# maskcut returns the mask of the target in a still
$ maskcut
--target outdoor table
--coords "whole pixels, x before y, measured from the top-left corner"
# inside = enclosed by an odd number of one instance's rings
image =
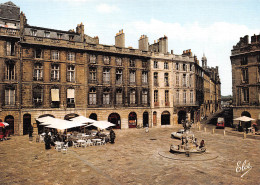
[[[82,143],[87,142],[84,140],[77,140],[77,143],[81,146]]]

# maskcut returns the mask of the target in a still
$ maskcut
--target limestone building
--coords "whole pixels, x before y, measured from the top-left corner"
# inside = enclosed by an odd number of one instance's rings
[[[91,37],[85,34],[83,23],[77,25],[76,30],[65,31],[29,25],[24,13],[20,12],[20,8],[11,2],[0,4],[0,119],[9,123],[11,132],[18,135],[27,134],[29,125],[34,125],[35,129],[42,129],[34,119],[48,115],[62,119],[68,119],[80,115],[99,120],[107,120],[115,123],[117,129],[141,127],[145,126],[154,127],[171,126],[179,123],[181,119],[188,118],[195,121],[195,117],[200,114],[199,109],[201,105],[196,98],[204,96],[197,96],[198,87],[204,87],[203,81],[198,82],[200,86],[196,86],[197,80],[196,74],[198,68],[203,71],[189,50],[183,55],[168,54],[168,39],[165,35],[152,45],[148,44],[148,36],[142,35],[139,40],[139,49],[125,48],[125,34],[122,29],[115,35],[115,45],[109,45],[99,44],[99,37]]]
[[[260,35],[255,35],[251,37],[251,42],[249,42],[249,36],[247,35],[240,38],[240,41],[235,45],[231,51],[231,55],[230,60],[231,58],[232,72],[232,81],[233,103],[233,114],[235,118],[242,116],[246,116],[254,118],[259,125],[260,117]]]

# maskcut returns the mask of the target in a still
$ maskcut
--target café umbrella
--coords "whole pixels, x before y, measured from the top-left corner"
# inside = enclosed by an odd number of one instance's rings
[[[239,117],[232,120],[239,121],[247,122],[251,121],[255,120],[255,119],[245,116],[241,116],[243,117]]]
[[[0,127],[5,127],[5,124],[1,122],[0,123]]]
[[[110,127],[114,126],[116,125],[107,121],[95,121],[95,122],[87,126],[94,126],[102,130],[107,128]]]

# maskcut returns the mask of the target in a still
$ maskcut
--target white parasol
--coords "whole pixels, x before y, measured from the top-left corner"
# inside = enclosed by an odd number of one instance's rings
[[[116,125],[112,123],[107,121],[95,121],[95,122],[87,126],[94,126],[100,129],[105,129],[109,127],[115,126]]]
[[[245,116],[241,116],[243,117],[239,117],[234,119],[233,120],[237,121],[235,120],[239,121],[242,121],[247,122],[255,120],[255,119]]]

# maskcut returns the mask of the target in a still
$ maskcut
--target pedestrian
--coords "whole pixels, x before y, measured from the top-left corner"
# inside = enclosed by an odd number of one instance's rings
[[[110,131],[110,141],[113,145],[114,143],[114,141],[116,137],[115,133],[112,128]]]
[[[200,144],[199,148],[201,148],[205,147],[205,143],[203,139]]]
[[[45,148],[46,150],[51,149],[51,138],[47,132],[46,130],[45,139],[44,137],[45,144]]]

